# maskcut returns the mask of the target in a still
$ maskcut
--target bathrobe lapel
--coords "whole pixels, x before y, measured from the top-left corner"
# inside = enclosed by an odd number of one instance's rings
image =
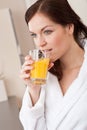
[[[63,102],[61,104],[61,108],[59,112],[58,110],[58,112],[55,116],[54,122],[51,126],[50,128],[53,130],[56,130],[60,125],[63,121],[64,119],[70,111],[75,105],[83,94],[87,91],[87,50],[86,48],[85,52],[83,65],[82,66],[78,76],[74,82],[73,80],[73,82],[70,86],[65,95],[63,98]]]
[[[61,110],[56,114],[55,121],[51,128],[53,127],[53,129],[51,130],[56,130],[56,128],[58,128],[61,123],[62,123],[64,119],[67,115],[67,113],[68,115],[70,111],[75,105],[78,101],[79,99],[80,101],[80,97],[87,91],[87,81],[84,85],[84,83],[87,79],[86,79],[81,83],[80,81],[79,85],[83,87],[79,88],[79,90],[77,89],[78,90],[71,95],[73,96],[69,95],[66,95],[66,98],[65,96],[63,102],[61,106]]]

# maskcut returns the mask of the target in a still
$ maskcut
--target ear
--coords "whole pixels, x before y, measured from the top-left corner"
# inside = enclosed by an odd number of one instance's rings
[[[74,30],[74,24],[68,24],[68,32],[69,34],[73,34]]]

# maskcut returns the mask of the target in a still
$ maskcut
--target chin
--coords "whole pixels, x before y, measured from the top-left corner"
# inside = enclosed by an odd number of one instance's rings
[[[51,62],[54,62],[58,59],[51,58]]]

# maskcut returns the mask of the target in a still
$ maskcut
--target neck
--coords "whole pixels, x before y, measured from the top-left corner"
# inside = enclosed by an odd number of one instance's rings
[[[79,47],[77,43],[74,42],[74,44],[72,44],[72,46],[69,50],[60,60],[62,69],[67,70],[68,69],[72,69],[76,68],[81,67],[82,63],[83,63],[84,55],[84,50],[80,47]]]

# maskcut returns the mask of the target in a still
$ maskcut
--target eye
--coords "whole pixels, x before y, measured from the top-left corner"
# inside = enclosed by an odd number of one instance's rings
[[[49,35],[50,34],[54,31],[51,30],[45,30],[44,33],[45,34]]]
[[[34,33],[29,34],[32,36],[30,37],[36,38],[37,35]]]

